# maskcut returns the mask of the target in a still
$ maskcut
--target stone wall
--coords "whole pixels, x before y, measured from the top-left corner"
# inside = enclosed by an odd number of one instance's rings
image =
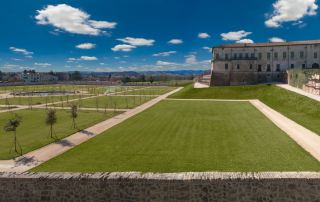
[[[180,173],[176,174],[128,173],[98,173],[92,174],[68,173],[0,173],[0,201],[244,201],[248,202],[253,201],[320,201],[320,173],[214,173]]]

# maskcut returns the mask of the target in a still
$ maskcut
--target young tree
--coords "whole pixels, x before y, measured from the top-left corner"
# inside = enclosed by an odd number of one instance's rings
[[[150,76],[149,80],[152,85],[154,81],[154,80],[153,76]]]
[[[73,121],[73,127],[75,130],[76,126],[76,119],[78,116],[78,109],[76,105],[74,104],[72,104],[71,109],[71,117]]]
[[[8,121],[4,127],[4,131],[7,132],[13,132],[14,136],[14,151],[18,154],[22,155],[22,149],[18,142],[16,133],[17,129],[21,123],[21,117],[16,114],[15,113],[15,117],[9,120]],[[18,146],[20,150],[19,152],[18,150]]]
[[[47,113],[47,116],[45,121],[47,126],[48,124],[50,127],[50,137],[53,138],[53,125],[57,122],[56,111],[53,109],[49,109]]]

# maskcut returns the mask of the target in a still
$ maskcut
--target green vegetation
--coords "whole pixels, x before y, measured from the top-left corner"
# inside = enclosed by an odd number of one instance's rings
[[[73,103],[74,104],[78,105],[79,107],[88,108],[105,108],[128,109],[133,108],[150,100],[156,97],[152,96],[99,96],[101,97],[96,97],[82,100],[78,101],[70,102],[68,103],[70,104],[64,103],[64,106],[69,105],[70,107]],[[54,106],[59,106],[59,107],[63,104],[58,104]]]
[[[17,130],[17,137],[22,148],[22,152],[25,153],[29,152],[48,144],[54,141],[50,136],[49,127],[51,126],[46,125],[46,118],[47,114],[46,110],[32,110],[21,110],[14,112],[22,118],[21,124]],[[73,127],[72,119],[69,111],[57,110],[56,113],[57,121],[54,126],[55,137],[59,138],[63,138],[72,134],[80,130],[84,129],[115,115],[113,112],[107,113],[100,113],[92,111],[82,111],[78,112],[79,116],[77,118],[77,127],[75,130]],[[12,158],[14,154],[10,154],[9,152],[12,147],[13,143],[11,135],[7,134],[2,130],[8,121],[16,116],[10,112],[6,112],[1,114],[0,119],[0,159],[8,159]]]
[[[64,101],[81,98],[88,97],[88,95],[64,95],[62,96],[50,96],[24,97],[14,97],[10,98],[0,99],[0,104],[3,105],[7,105],[8,103],[11,105],[36,105],[50,103]]]
[[[246,102],[223,102],[201,101],[171,101],[162,102],[124,122],[114,127],[102,134],[45,163],[34,169],[34,171],[71,171],[78,172],[126,171],[159,172],[204,171],[320,171],[320,163],[301,148],[283,132],[250,104]]]
[[[258,99],[266,104],[270,107],[296,122],[318,134],[320,134],[320,103],[307,97],[298,94],[281,88],[273,85],[257,85],[255,86],[244,86],[222,87],[215,87],[204,89],[194,89],[192,86],[188,86],[179,92],[171,96],[171,98],[200,99]]]
[[[161,95],[169,92],[177,88],[173,87],[147,87],[142,89],[131,91],[127,91],[119,94],[124,95]]]

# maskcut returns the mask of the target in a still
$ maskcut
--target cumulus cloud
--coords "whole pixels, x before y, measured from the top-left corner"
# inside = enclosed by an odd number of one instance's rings
[[[243,30],[239,30],[241,31],[234,31],[226,33],[222,33],[221,36],[223,40],[227,40],[238,41],[247,36],[253,33],[251,32],[247,32]]]
[[[117,40],[130,45],[135,46],[152,46],[154,44],[155,40],[151,39],[140,38],[126,37],[127,38],[117,39]]]
[[[184,43],[183,42],[183,40],[179,39],[171,39],[172,40],[168,41],[169,44],[173,44],[176,45]]]
[[[207,33],[199,33],[198,36],[198,38],[202,38],[203,39],[212,37]]]
[[[93,61],[98,60],[96,57],[92,56],[82,56],[81,55],[80,60],[89,61]]]
[[[67,62],[71,63],[79,61],[83,60],[81,61],[93,61],[98,60],[98,58],[94,56],[82,56],[79,58],[68,58]]]
[[[161,66],[163,66],[174,65],[175,63],[163,61],[160,60],[156,62],[156,65]]]
[[[159,56],[163,56],[164,57],[169,56],[177,53],[175,52],[177,51],[168,51],[166,52],[162,52],[155,54],[153,54],[153,56],[158,57]]]
[[[64,31],[76,34],[93,35],[99,35],[105,32],[101,29],[112,29],[116,27],[117,23],[113,22],[91,20],[90,15],[83,11],[77,8],[75,8],[66,4],[59,4],[57,5],[49,5],[41,10],[37,10],[37,14],[34,18],[37,20],[37,24],[42,25],[51,25],[55,27],[59,30],[64,30]]]
[[[48,63],[36,63],[38,62],[34,63],[34,65],[42,67],[48,67],[52,65]]]
[[[210,52],[212,51],[212,48],[205,46],[206,47],[201,48]]]
[[[33,52],[27,50],[22,48],[10,47],[9,49],[14,52],[23,54],[25,57],[30,57],[28,58],[32,57],[33,53]]]
[[[281,38],[277,37],[273,37],[268,40],[271,42],[285,42],[285,40]]]
[[[188,64],[196,64],[197,62],[197,60],[196,55],[193,54],[185,56],[186,60],[185,58],[185,63]]]
[[[238,43],[246,43],[244,44],[254,43],[254,41],[250,39],[242,39],[235,42]]]
[[[316,4],[316,0],[277,0],[273,5],[274,10],[273,12],[265,22],[266,27],[275,28],[279,27],[285,22],[293,22],[298,21],[304,17],[307,16],[313,16],[317,14],[318,5]]]
[[[90,43],[84,43],[77,45],[76,48],[83,49],[91,49],[95,48],[96,44]]]
[[[136,46],[125,44],[121,44],[117,45],[110,49],[115,52],[121,51],[125,52],[129,52],[136,48]]]

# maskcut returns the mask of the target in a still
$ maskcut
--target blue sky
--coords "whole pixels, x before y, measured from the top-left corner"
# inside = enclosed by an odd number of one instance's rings
[[[245,43],[287,40],[286,41],[319,39],[320,33],[319,25],[318,4],[317,0],[231,0],[226,1],[210,0],[80,0],[58,1],[34,0],[5,0],[1,2],[0,13],[1,32],[0,37],[0,71],[20,71],[24,69],[34,69],[38,71],[68,71],[72,70],[89,71],[130,71],[192,69],[210,69],[209,61],[212,57],[208,49],[213,46],[226,43]]]

